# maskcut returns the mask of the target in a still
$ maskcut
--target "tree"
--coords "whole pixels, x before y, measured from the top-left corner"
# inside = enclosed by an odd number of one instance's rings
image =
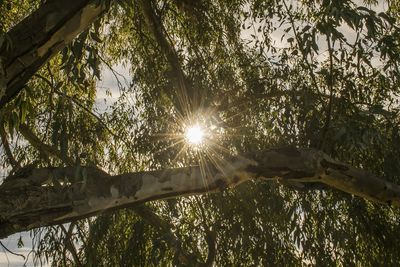
[[[91,24],[93,20],[99,17],[106,8],[107,3],[96,3],[96,1],[48,1],[23,21],[11,29],[7,36],[9,39],[2,50],[2,69],[1,73],[5,74],[1,81],[3,85],[0,105],[3,106],[17,95],[32,75],[38,71],[38,69],[57,53],[68,43]]]
[[[395,3],[386,11],[374,11],[373,2],[358,6],[350,1],[189,1],[156,1],[136,0],[114,1],[45,1],[27,0],[19,3],[1,2],[2,28],[0,47],[1,123],[2,161],[9,174],[0,186],[0,239],[16,232],[47,226],[41,230],[34,230],[38,239],[37,257],[49,256],[56,265],[130,266],[165,265],[269,265],[398,264],[400,187],[399,110],[399,33]],[[110,98],[105,110],[96,98],[104,68],[109,70],[118,82],[118,97]],[[201,145],[189,145],[184,135],[185,128],[195,123],[203,125],[206,137]],[[123,80],[114,67],[119,64],[130,69],[131,81]]]

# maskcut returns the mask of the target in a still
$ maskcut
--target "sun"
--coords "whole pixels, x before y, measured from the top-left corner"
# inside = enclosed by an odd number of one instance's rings
[[[204,131],[200,125],[198,124],[188,126],[185,132],[185,138],[188,143],[192,145],[199,145],[203,143],[204,139]]]

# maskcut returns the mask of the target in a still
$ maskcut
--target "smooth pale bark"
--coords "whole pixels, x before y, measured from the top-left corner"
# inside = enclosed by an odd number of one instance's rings
[[[387,203],[400,208],[400,187],[364,171],[336,161],[320,151],[309,149],[282,148],[264,151],[245,156],[238,156],[224,160],[225,165],[209,169],[205,175],[199,166],[148,172],[129,173],[113,176],[109,176],[95,168],[85,167],[41,168],[21,171],[13,177],[9,177],[0,187],[0,239],[13,233],[43,226],[62,223],[91,216],[102,212],[131,206],[150,201],[183,196],[215,192],[234,187],[243,182],[253,179],[281,179],[286,182],[302,184],[309,182],[318,182],[349,193],[377,202]]]
[[[80,33],[86,29],[106,10],[106,4],[98,4],[102,1],[90,0],[47,0],[38,10],[34,12],[10,30],[7,34],[12,43],[8,50],[4,46],[0,52],[0,108],[12,100],[22,89],[26,83],[45,63],[62,49]]]

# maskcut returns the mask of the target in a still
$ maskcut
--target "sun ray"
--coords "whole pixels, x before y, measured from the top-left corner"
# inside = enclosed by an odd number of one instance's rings
[[[178,152],[172,161],[172,163],[176,163],[180,156],[188,150],[188,146],[185,142],[182,147]]]
[[[214,152],[214,155],[216,151],[210,147],[206,152],[208,157],[213,164],[217,169],[219,171],[225,176],[226,176],[225,169],[223,166],[220,161],[223,161],[218,157],[214,156],[211,152]]]
[[[199,159],[199,166],[202,180],[205,187],[206,188],[208,188],[208,185],[206,169],[206,164],[207,164],[204,158],[202,153],[198,153]]]
[[[231,136],[243,136],[239,134],[229,134],[228,132],[235,128],[229,127],[229,131],[224,127],[226,119],[222,120],[217,114],[217,109],[215,108],[207,108],[199,109],[195,111],[191,110],[180,110],[176,109],[171,115],[174,123],[171,126],[171,132],[161,133],[156,135],[162,140],[169,141],[173,143],[159,151],[159,152],[174,148],[175,153],[170,162],[171,166],[178,167],[194,164],[199,166],[202,182],[206,188],[209,184],[208,176],[209,178],[217,172],[225,176],[229,175],[230,164],[225,158],[233,153],[228,148],[221,145],[221,141]],[[236,114],[231,115],[228,120],[233,118]]]
[[[176,142],[166,147],[160,149],[154,152],[155,153],[157,154],[167,150],[170,148],[174,147],[181,143],[185,143],[183,142],[186,141],[181,139]]]
[[[224,152],[229,155],[231,154],[231,151],[228,149],[224,147],[216,142],[212,140],[209,140],[210,144],[210,147],[214,147],[217,148],[223,152]]]

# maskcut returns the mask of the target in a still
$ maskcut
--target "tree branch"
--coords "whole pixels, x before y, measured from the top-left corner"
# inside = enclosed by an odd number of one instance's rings
[[[331,36],[327,35],[327,41],[329,56],[329,75],[328,79],[329,97],[328,105],[327,106],[326,111],[325,122],[322,131],[320,144],[318,148],[322,150],[324,150],[325,143],[327,134],[329,130],[331,122],[332,116],[333,103],[334,97],[333,98],[334,93],[333,93],[335,81],[334,77],[333,68],[333,49],[331,44],[330,37]]]
[[[203,263],[198,262],[197,258],[193,255],[185,252],[182,248],[180,241],[170,229],[174,226],[164,221],[156,214],[149,208],[143,205],[133,207],[134,212],[139,215],[142,219],[154,227],[158,228],[158,229],[163,236],[163,238],[174,252],[181,264],[187,266],[187,265],[192,266],[202,266]]]
[[[13,168],[13,170],[19,169],[20,168],[20,164],[19,163],[14,157],[11,150],[9,143],[7,139],[7,135],[4,128],[4,124],[2,123],[1,122],[0,129],[0,134],[3,147],[8,160]]]
[[[9,253],[16,256],[21,257],[25,260],[26,260],[26,257],[22,254],[16,253],[7,248],[0,240],[0,246],[3,247],[4,250]]]
[[[178,107],[183,114],[191,114],[190,110],[193,110],[192,105],[196,105],[198,103],[194,103],[195,97],[188,94],[191,92],[190,88],[187,83],[187,79],[182,69],[180,61],[178,55],[171,42],[165,35],[166,33],[164,26],[159,18],[155,12],[151,0],[140,0],[140,3],[143,15],[144,15],[147,26],[150,31],[158,44],[165,55],[172,70],[173,74],[171,77],[171,79],[175,85],[178,90],[176,95],[178,99],[179,103]]]
[[[321,93],[319,90],[319,88],[315,74],[311,65],[309,61],[308,60],[307,55],[304,49],[301,44],[301,40],[299,35],[296,29],[295,22],[289,8],[286,3],[286,0],[283,0],[283,5],[289,17],[289,22],[290,20],[291,27],[295,36],[295,38],[304,61],[306,65],[310,75],[312,83],[315,88],[317,93],[320,95]]]
[[[0,98],[0,109],[8,103],[20,92],[27,82],[37,71],[42,66],[62,49],[95,20],[106,10],[107,5],[103,4],[96,4],[96,0],[48,0],[41,7],[10,30],[7,34],[10,38],[12,45],[12,50],[7,52],[4,48],[0,53],[0,57],[3,61],[5,73],[6,73],[5,80],[6,86],[5,95]]]
[[[65,244],[65,249],[68,249],[70,252],[74,260],[75,264],[79,267],[83,266],[80,260],[75,247],[71,239],[71,234],[72,236],[73,229],[75,226],[74,222],[73,224],[72,222],[71,225],[69,227],[68,232],[65,228],[61,223],[60,227],[65,235],[65,238],[64,238],[66,245]]]
[[[128,173],[112,176],[107,176],[96,168],[89,167],[40,168],[31,170],[18,179],[18,183],[9,182],[0,185],[0,238],[16,232],[43,226],[63,223],[91,216],[101,212],[133,206],[151,201],[183,196],[216,192],[236,186],[241,183],[253,179],[280,179],[291,182],[306,183],[321,183],[345,192],[359,196],[377,202],[386,203],[400,208],[400,187],[365,171],[334,160],[322,152],[312,149],[280,148],[249,154],[244,157],[238,156],[226,160],[226,164],[217,169],[210,167],[210,171],[205,178],[199,166],[144,172]]]
[[[216,252],[216,232],[211,230],[207,230],[206,235],[206,240],[208,247],[208,253],[206,261],[203,266],[206,267],[212,267],[215,260]]]
[[[56,157],[60,159],[66,163],[66,164],[71,166],[75,164],[72,158],[70,158],[66,155],[62,155],[62,153],[54,147],[51,146],[43,143],[32,131],[26,124],[22,123],[21,125],[20,123],[19,131],[30,144],[39,151],[48,157]]]
[[[133,207],[134,212],[138,214],[144,220],[151,225],[160,230],[165,234],[165,239],[167,242],[178,256],[178,258],[182,264],[195,264],[199,266],[203,264],[197,261],[195,256],[190,254],[186,253],[181,249],[180,242],[176,237],[171,230],[172,226],[164,221],[149,208],[145,206],[139,206],[137,207]],[[62,157],[61,152],[55,148],[45,144],[41,142],[39,138],[34,135],[26,125],[23,125],[21,129],[28,137],[32,145],[37,149],[46,155],[56,157],[70,165],[74,161],[70,158]],[[72,225],[70,226],[70,230],[67,232],[62,224],[60,224],[61,229],[65,232],[66,236],[65,239],[66,243],[66,247],[71,253],[75,261],[78,266],[83,266],[80,262],[74,246],[70,239],[72,229]],[[96,172],[102,176],[109,176],[108,174],[99,168],[93,167]]]

